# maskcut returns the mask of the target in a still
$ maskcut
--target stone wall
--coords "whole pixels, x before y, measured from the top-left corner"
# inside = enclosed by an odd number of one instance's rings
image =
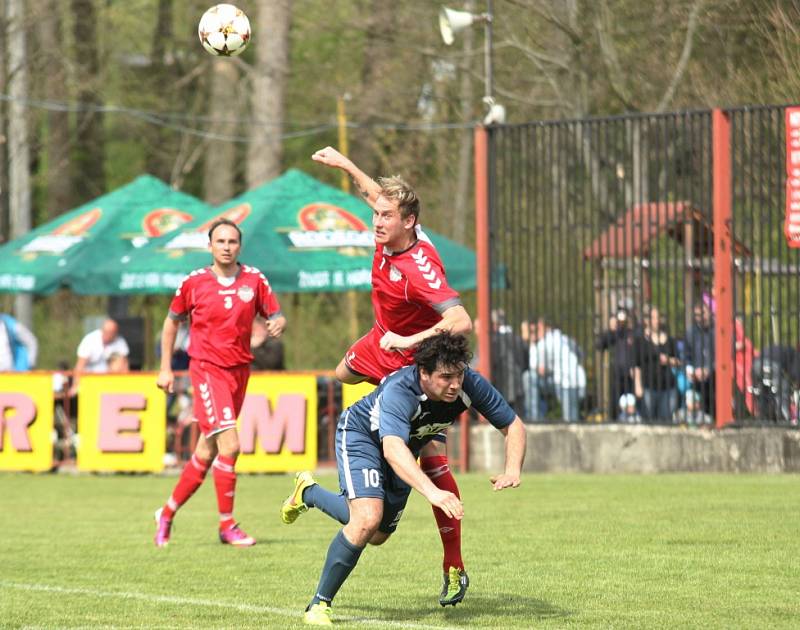
[[[763,473],[800,472],[800,431],[772,428],[727,429],[719,431],[665,427],[613,425],[526,425],[528,435],[525,471],[534,472],[643,473],[676,472],[722,472]],[[482,424],[470,428],[470,471],[502,471],[504,460],[504,438],[493,426]],[[458,457],[458,427],[449,430],[448,442],[454,456]]]

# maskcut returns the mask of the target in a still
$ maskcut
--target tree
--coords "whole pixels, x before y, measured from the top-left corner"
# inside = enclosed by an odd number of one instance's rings
[[[101,70],[97,34],[97,16],[93,0],[72,0],[72,12],[76,18],[74,22],[74,35],[75,57],[77,80],[77,99],[80,105],[77,115],[75,135],[75,146],[72,158],[73,162],[73,186],[79,199],[84,202],[105,192],[104,157],[104,148],[105,140],[103,127]]]
[[[279,175],[282,170],[284,121],[286,112],[285,99],[289,52],[289,34],[291,22],[292,6],[290,0],[260,0],[257,4],[254,37],[259,38],[255,47],[255,61],[249,72],[252,85],[250,98],[252,123],[246,161],[247,167],[246,176],[248,188],[253,188]]]

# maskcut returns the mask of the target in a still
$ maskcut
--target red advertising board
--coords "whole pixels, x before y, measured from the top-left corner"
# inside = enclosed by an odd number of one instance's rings
[[[786,188],[786,203],[784,231],[789,247],[800,248],[800,107],[788,107],[785,113],[786,153],[786,167],[787,171]]]

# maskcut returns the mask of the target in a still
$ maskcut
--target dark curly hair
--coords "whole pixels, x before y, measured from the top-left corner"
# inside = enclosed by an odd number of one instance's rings
[[[448,368],[454,367],[462,368],[467,366],[472,358],[472,354],[469,348],[469,342],[465,336],[453,334],[449,332],[442,332],[424,340],[418,345],[414,355],[414,360],[418,368],[423,369],[428,373],[434,372],[438,366]]]

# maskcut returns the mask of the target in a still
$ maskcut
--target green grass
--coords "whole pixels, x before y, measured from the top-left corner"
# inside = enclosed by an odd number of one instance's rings
[[[420,496],[413,495],[396,535],[383,547],[368,549],[334,603],[338,627],[560,628],[797,627],[800,616],[800,487],[797,476],[733,476],[711,475],[626,476],[527,475],[519,490],[492,493],[485,474],[459,475],[465,505],[464,552],[472,584],[463,605],[443,609],[436,603],[441,579],[440,546],[430,510]],[[245,529],[260,541],[253,549],[233,549],[217,543],[214,486],[208,482],[179,514],[171,547],[159,551],[152,544],[152,512],[171,491],[176,477],[0,474],[0,627],[213,628],[300,628],[302,610],[314,591],[327,547],[338,526],[316,510],[289,527],[280,522],[277,509],[293,483],[288,475],[240,477],[236,514]],[[334,475],[320,476],[323,485],[335,487]]]

